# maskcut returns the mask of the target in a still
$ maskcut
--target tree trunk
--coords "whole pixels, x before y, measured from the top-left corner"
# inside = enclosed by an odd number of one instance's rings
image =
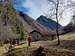
[[[56,5],[56,14],[57,26],[56,30],[58,39],[58,44],[56,45],[60,45],[59,33],[58,28],[59,28],[58,25],[59,21],[58,20],[58,10],[59,0],[57,0]]]

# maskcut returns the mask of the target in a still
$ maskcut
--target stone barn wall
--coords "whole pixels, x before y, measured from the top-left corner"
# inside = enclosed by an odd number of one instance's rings
[[[52,40],[56,39],[56,36],[52,35],[43,36],[43,35],[36,31],[31,32],[30,34],[32,37],[32,41],[36,41],[43,40],[43,41],[48,40]]]
[[[35,31],[31,32],[30,34],[32,37],[32,41],[37,41],[41,40],[42,36],[39,32]]]

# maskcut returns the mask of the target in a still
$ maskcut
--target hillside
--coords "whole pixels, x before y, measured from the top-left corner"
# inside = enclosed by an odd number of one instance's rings
[[[23,26],[22,22],[17,18],[16,11],[14,9],[12,4],[10,0],[8,1],[6,2],[8,3],[0,1],[0,40],[6,40],[12,38],[10,39],[17,38],[21,38],[23,36],[21,36],[23,32],[25,34],[24,37],[25,37],[26,33]]]
[[[48,28],[52,30],[55,30],[57,27],[57,22],[56,22],[51,19],[46,18],[46,17],[42,15],[38,18],[37,19],[36,21]],[[59,23],[58,26],[59,28],[62,27]]]
[[[53,20],[46,17],[47,16],[40,15],[42,16],[38,17],[36,21],[42,25],[49,30],[51,30],[55,32],[56,32],[57,26],[57,22]],[[62,25],[58,24],[58,29],[59,27],[58,31],[59,29],[59,34],[64,33],[63,29],[64,27]],[[65,32],[66,32],[66,31],[65,30]]]

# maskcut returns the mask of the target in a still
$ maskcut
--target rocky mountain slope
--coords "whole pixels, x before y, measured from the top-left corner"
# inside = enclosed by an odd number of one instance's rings
[[[57,22],[53,21],[53,20],[46,17],[42,15],[38,18],[37,19],[36,21],[42,25],[49,30],[49,29],[55,32],[56,32],[57,26]],[[60,34],[64,33],[63,29],[65,28],[61,25],[59,24],[58,23],[58,28],[59,34]]]
[[[52,30],[56,30],[57,26],[57,23],[54,21],[45,17],[46,16],[41,15],[38,19],[37,17],[37,22],[38,22],[48,28]],[[62,27],[59,23],[58,26],[59,28]]]
[[[73,17],[70,23],[66,26],[65,26],[63,30],[69,32],[73,33],[74,31],[75,33],[75,15],[73,15]]]
[[[5,40],[11,38],[11,39],[15,38],[19,38],[24,37],[22,35],[26,33],[24,30],[24,28],[22,22],[18,19],[12,4],[11,0],[8,0],[4,2],[3,0],[1,1],[0,2],[0,40]],[[25,35],[24,36],[25,38]]]

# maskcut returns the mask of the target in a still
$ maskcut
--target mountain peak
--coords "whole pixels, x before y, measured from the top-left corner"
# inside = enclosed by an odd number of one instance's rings
[[[42,15],[38,18],[37,19],[36,21],[43,25],[43,26],[48,28],[49,29],[56,30],[57,26],[57,22],[53,21],[53,20],[46,17]],[[59,23],[58,25],[59,29],[61,26]]]

